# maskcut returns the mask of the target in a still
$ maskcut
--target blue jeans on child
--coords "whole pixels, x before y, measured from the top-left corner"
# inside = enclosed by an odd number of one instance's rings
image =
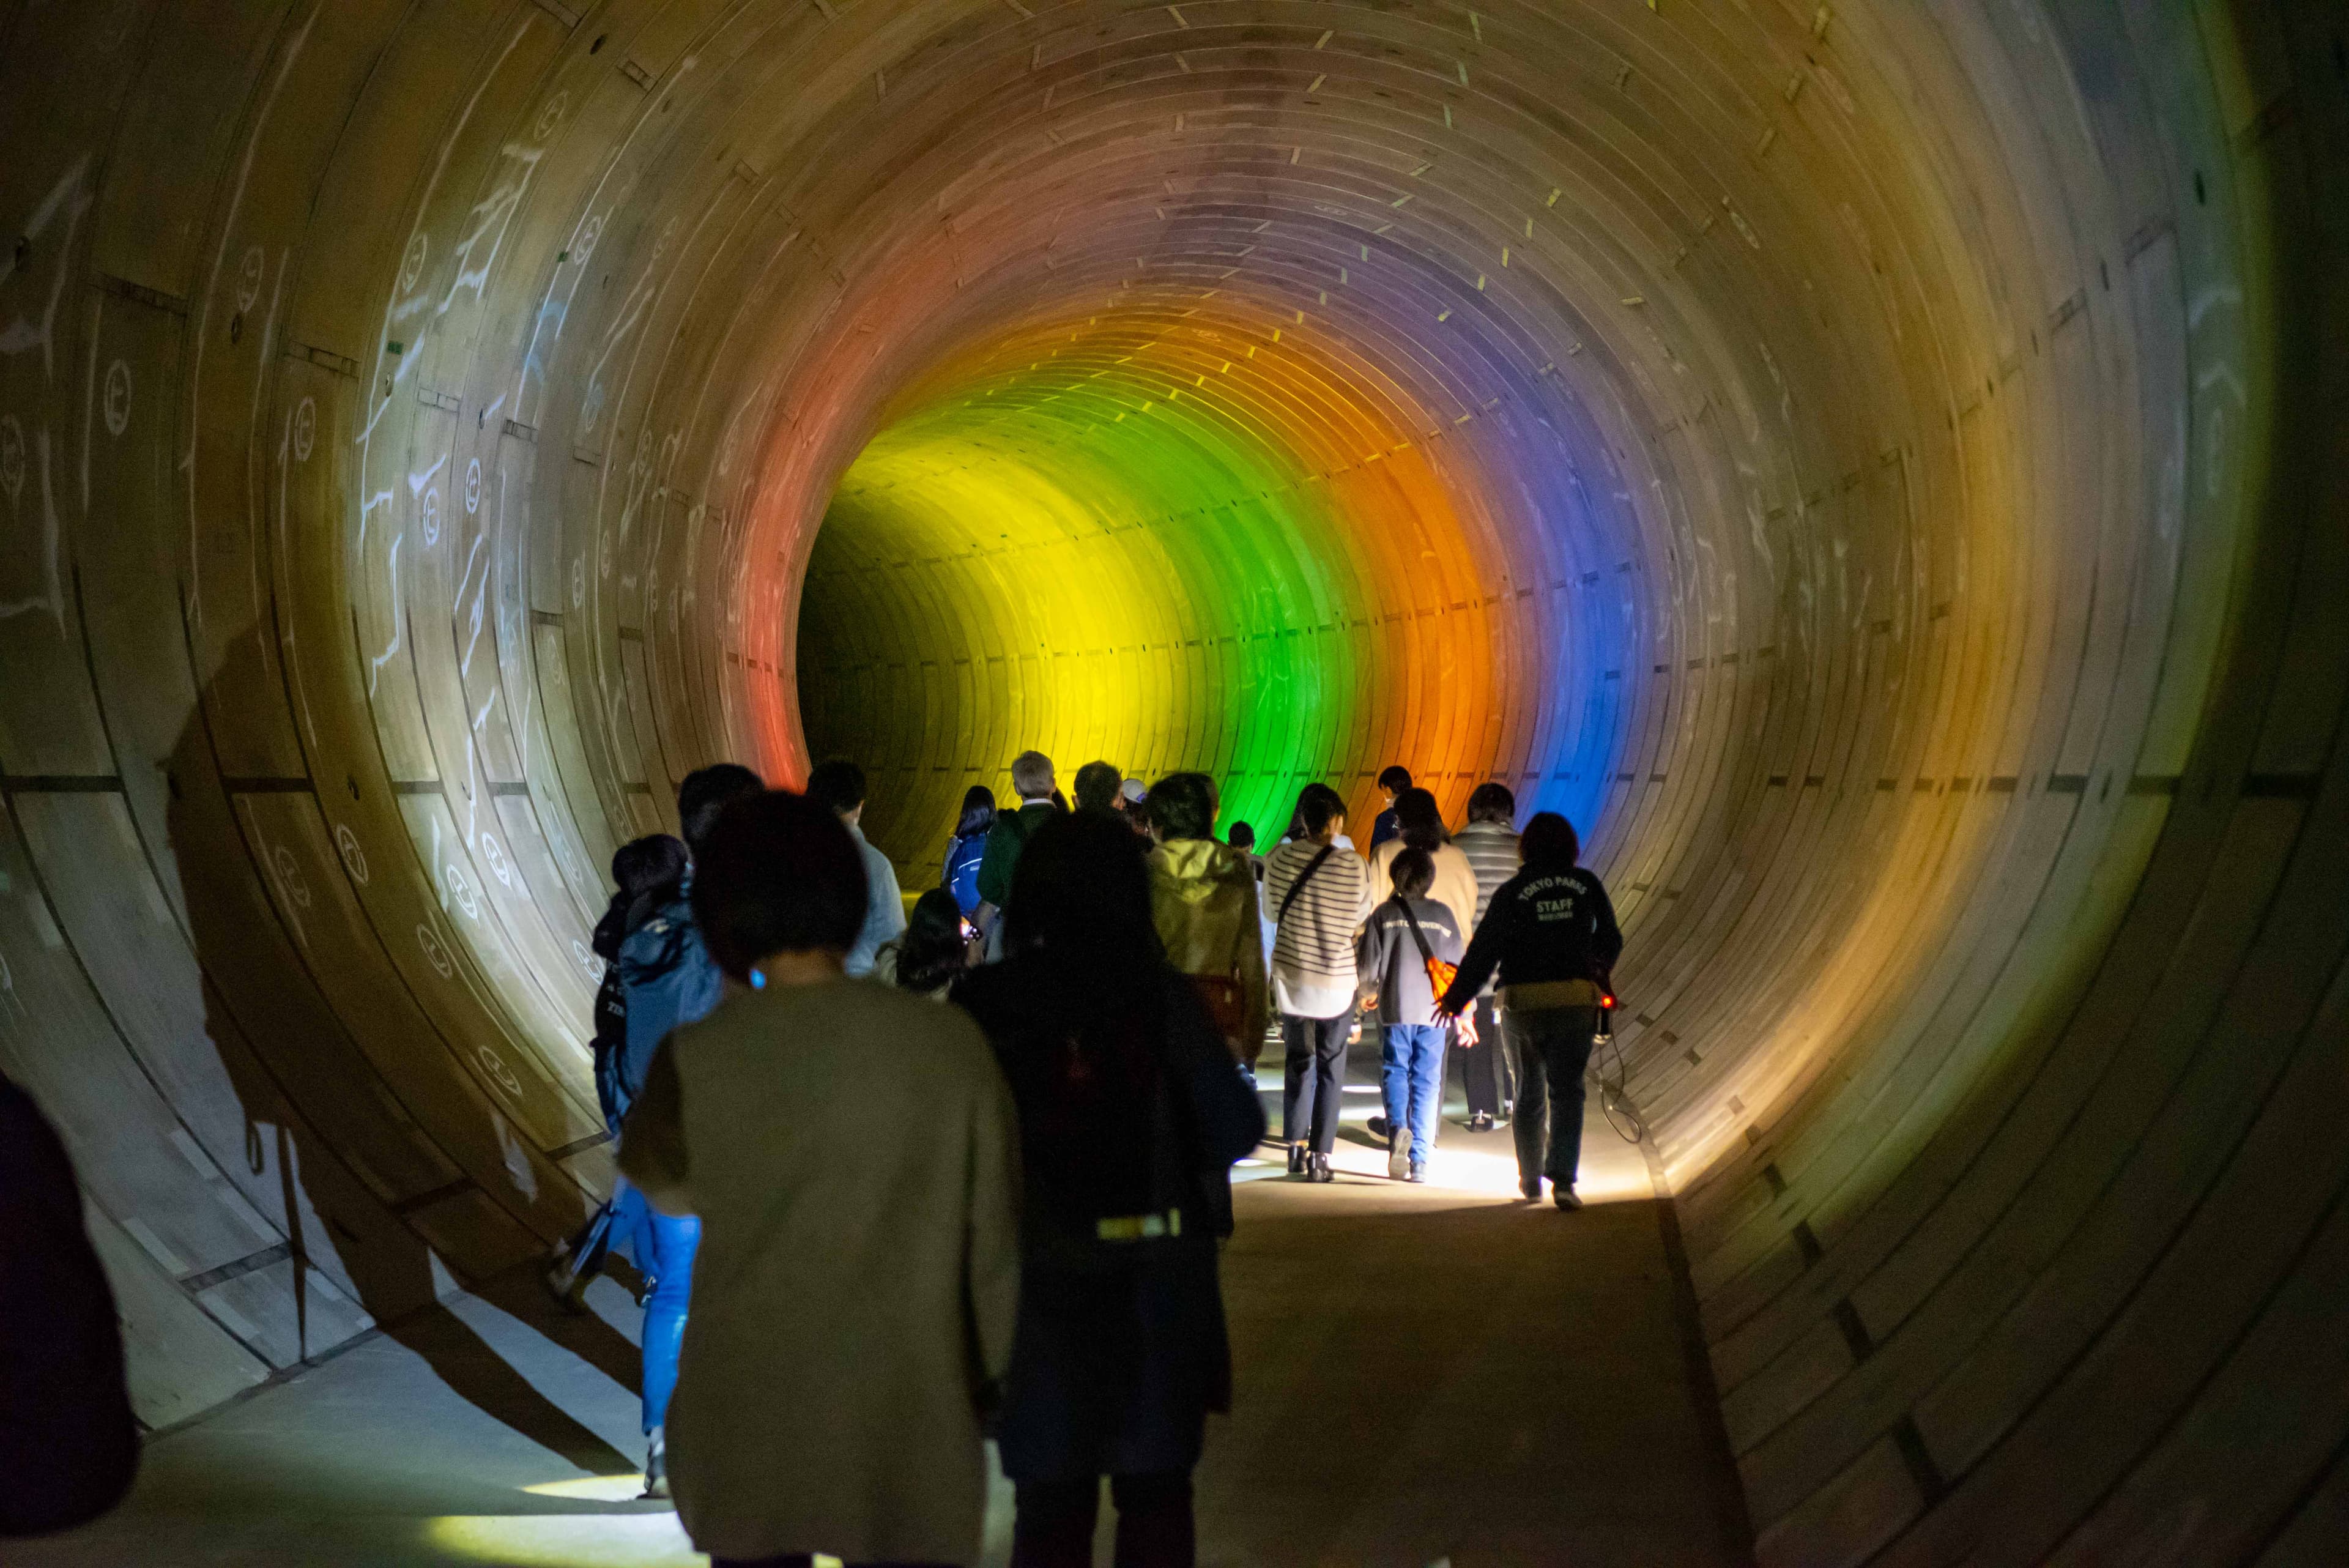
[[[1424,1166],[1434,1145],[1442,1100],[1448,1030],[1438,1024],[1385,1024],[1381,1079],[1384,1114],[1392,1129],[1408,1128],[1413,1137],[1410,1163],[1415,1168]]]
[[[671,1217],[655,1210],[638,1189],[624,1182],[615,1199],[621,1210],[615,1227],[627,1240],[636,1268],[652,1282],[644,1302],[646,1314],[642,1337],[642,1423],[647,1434],[665,1424],[667,1409],[678,1378],[679,1354],[688,1310],[694,1261],[702,1226],[698,1217]]]

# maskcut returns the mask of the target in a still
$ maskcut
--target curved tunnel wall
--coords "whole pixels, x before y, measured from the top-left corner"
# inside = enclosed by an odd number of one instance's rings
[[[1219,774],[1228,815],[1278,822],[1298,781],[1412,763],[1454,808],[1485,775],[1575,814],[1626,915],[1630,1078],[1671,1181],[1764,1561],[2321,1560],[2343,1530],[2343,815],[2337,731],[2349,679],[2337,449],[2343,38],[2325,7],[1222,4],[447,4],[0,9],[0,210],[20,236],[0,278],[0,1057],[65,1127],[125,1306],[141,1412],[167,1423],[533,1251],[609,1179],[582,1044],[608,851],[666,819],[675,779],[722,753],[797,778],[812,742],[874,771],[874,834],[912,872],[935,853],[959,793],[1023,746]]]

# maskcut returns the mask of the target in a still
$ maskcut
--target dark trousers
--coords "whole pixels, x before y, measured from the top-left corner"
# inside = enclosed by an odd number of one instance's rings
[[[1513,1051],[1496,1017],[1494,999],[1489,996],[1478,999],[1474,1006],[1479,1043],[1472,1046],[1456,1045],[1468,1111],[1472,1116],[1480,1114],[1497,1118],[1503,1116],[1516,1094]]]
[[[1545,1174],[1556,1187],[1571,1188],[1577,1178],[1586,1094],[1585,1076],[1599,1018],[1597,1008],[1576,1007],[1511,1012],[1508,1016],[1520,1071],[1513,1127],[1522,1188],[1529,1189]]]
[[[1309,1137],[1311,1151],[1326,1154],[1333,1150],[1347,1067],[1351,1014],[1319,1020],[1283,1014],[1281,1020],[1285,1055],[1283,1135],[1291,1143]]]
[[[1186,1470],[1160,1473],[1114,1476],[1110,1484],[1118,1516],[1113,1568],[1193,1568],[1196,1558],[1191,1475]],[[1070,1480],[1019,1481],[1011,1568],[1090,1568],[1100,1488],[1098,1476]]]

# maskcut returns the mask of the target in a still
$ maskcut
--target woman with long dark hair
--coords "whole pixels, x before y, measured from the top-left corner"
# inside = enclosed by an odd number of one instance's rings
[[[1216,1239],[1231,1230],[1230,1167],[1261,1138],[1264,1121],[1196,992],[1168,963],[1154,924],[1143,846],[1114,818],[1081,814],[1047,822],[1024,846],[1006,912],[1006,961],[968,975],[955,993],[993,1042],[1019,1112],[1025,1178],[1020,1304],[999,1433],[1003,1470],[1018,1486],[1014,1568],[1071,1568],[1089,1563],[1101,1477],[1109,1475],[1119,1516],[1116,1563],[1133,1568],[1185,1568],[1195,1559],[1190,1473],[1203,1449],[1206,1414],[1228,1407],[1231,1371],[1217,1271]]]
[[[967,789],[955,831],[945,856],[941,886],[952,895],[960,914],[968,919],[981,901],[977,881],[988,838],[997,818],[997,801],[991,790],[983,784],[975,784]]]
[[[943,1002],[948,987],[966,969],[968,950],[965,921],[951,893],[941,888],[922,893],[910,915],[906,930],[879,950],[872,973],[874,979]]]

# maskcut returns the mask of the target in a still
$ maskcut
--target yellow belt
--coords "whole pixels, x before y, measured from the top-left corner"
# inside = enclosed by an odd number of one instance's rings
[[[1103,1218],[1096,1221],[1096,1238],[1105,1241],[1131,1242],[1147,1239],[1179,1236],[1181,1232],[1181,1215],[1179,1210],[1170,1210],[1163,1213]]]
[[[1597,984],[1585,979],[1557,981],[1524,983],[1500,987],[1498,995],[1504,1009],[1512,1012],[1531,1012],[1573,1007],[1598,1007],[1603,1002],[1604,993]]]

